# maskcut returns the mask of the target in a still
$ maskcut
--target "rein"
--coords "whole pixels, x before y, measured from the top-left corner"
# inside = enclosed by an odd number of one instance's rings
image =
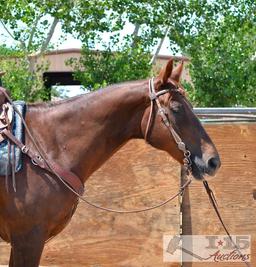
[[[203,180],[203,183],[209,198],[210,202],[211,203],[218,218],[229,239],[236,250],[238,252],[239,256],[243,256],[243,255],[240,249],[234,241],[231,236],[222,218],[218,209],[218,207],[216,199],[213,192],[209,186],[208,182],[205,180]],[[248,267],[252,267],[252,266],[249,262],[245,261],[242,262]]]
[[[186,149],[186,147],[184,143],[178,134],[173,128],[166,114],[164,109],[162,107],[158,98],[161,95],[168,93],[170,90],[166,89],[158,92],[155,91],[154,84],[154,80],[152,77],[149,81],[149,96],[151,101],[151,105],[149,118],[147,124],[144,140],[147,142],[150,128],[153,114],[154,104],[156,102],[158,109],[158,113],[161,117],[164,124],[168,128],[172,135],[178,147],[184,154],[183,165],[185,172],[186,176],[190,176],[192,161],[191,163],[190,155],[191,155],[190,151]],[[180,185],[180,188],[178,192],[164,201],[160,203],[153,206],[140,209],[128,210],[120,210],[108,208],[98,205],[81,196],[78,197],[85,202],[91,206],[101,210],[117,213],[136,213],[143,212],[155,209],[161,207],[165,205],[176,198],[183,195],[184,190],[187,188],[192,181],[192,178],[189,177],[185,183]]]
[[[158,204],[148,207],[140,209],[128,210],[120,210],[103,207],[92,202],[82,196],[84,189],[80,179],[73,173],[63,168],[56,163],[49,160],[43,150],[40,146],[36,141],[31,132],[22,115],[16,107],[4,88],[0,87],[0,91],[6,98],[10,103],[15,111],[20,117],[27,133],[32,143],[35,147],[38,153],[38,154],[21,142],[12,134],[11,130],[7,129],[3,129],[0,134],[5,137],[10,141],[21,149],[22,153],[27,155],[31,160],[33,164],[54,174],[63,184],[81,200],[91,206],[95,208],[110,212],[121,213],[136,213],[143,212],[155,209],[161,207],[165,205],[177,197],[182,195],[186,187],[191,183],[192,179],[190,178],[182,185],[177,193],[170,197],[166,200]],[[185,149],[185,144],[181,140],[177,133],[173,129],[178,146],[184,153],[184,167],[186,171],[186,175],[190,173],[191,167],[190,152]],[[154,87],[153,78],[150,80],[151,86],[149,86],[150,94],[155,93]],[[160,95],[169,92],[169,90],[165,90],[159,94],[155,94],[157,95],[155,99],[160,103],[157,98]],[[169,121],[165,121],[165,125],[167,125]],[[160,116],[167,116],[164,113]],[[169,127],[171,131],[171,127],[169,123]],[[151,103],[152,106],[153,99]],[[15,190],[16,192],[16,185]]]

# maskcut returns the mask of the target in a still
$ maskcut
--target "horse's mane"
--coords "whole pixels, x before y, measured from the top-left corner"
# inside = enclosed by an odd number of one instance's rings
[[[81,94],[76,96],[64,99],[55,100],[46,102],[41,102],[29,103],[28,106],[34,109],[35,108],[41,109],[42,108],[49,108],[57,106],[63,104],[67,103],[72,102],[83,96],[85,96],[88,94]]]
[[[45,109],[55,107],[63,104],[70,103],[79,99],[82,98],[83,98],[85,102],[87,98],[88,98],[95,93],[99,93],[107,89],[116,89],[121,87],[124,86],[132,85],[133,86],[137,84],[146,81],[144,80],[138,80],[134,81],[130,81],[114,84],[108,86],[103,88],[101,88],[96,91],[92,91],[88,93],[81,94],[76,96],[64,99],[56,100],[55,101],[41,102],[29,103],[28,106],[29,108],[36,109]]]

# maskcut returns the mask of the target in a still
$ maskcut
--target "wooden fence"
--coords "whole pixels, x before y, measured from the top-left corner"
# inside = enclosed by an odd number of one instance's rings
[[[100,211],[80,203],[78,208],[71,222],[64,231],[47,244],[42,257],[41,265],[69,267],[168,267],[180,266],[180,264],[170,263],[163,263],[163,255],[162,240],[164,234],[179,234],[180,220],[180,209],[178,199],[166,206],[153,211],[136,214],[116,214]],[[180,180],[180,167],[165,152],[157,151],[140,140],[135,140],[130,142],[117,153],[99,170],[92,176],[86,184],[86,194],[89,199],[105,206],[129,209],[148,206],[159,202],[178,191]],[[220,211],[231,233],[236,234],[250,234],[252,238],[252,265],[256,267],[256,123],[227,123],[206,125],[207,130],[218,148],[222,162],[222,166],[216,177],[208,179],[210,184],[217,198]],[[201,183],[194,180],[189,189],[185,192],[182,216],[184,234],[225,234],[211,206]],[[7,264],[9,256],[9,247],[2,242],[0,246],[0,264]],[[207,266],[235,267],[244,266],[243,264],[211,264],[207,263]],[[183,263],[185,267],[197,267],[205,266],[205,263]]]

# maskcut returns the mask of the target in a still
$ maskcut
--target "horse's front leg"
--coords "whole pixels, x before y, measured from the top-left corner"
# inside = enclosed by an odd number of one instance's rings
[[[44,248],[45,238],[44,232],[42,228],[43,227],[37,226],[35,227],[34,227],[29,231],[25,234],[19,235],[12,235],[11,242],[12,249],[11,252],[11,256],[9,266],[14,267],[38,267],[43,249]]]

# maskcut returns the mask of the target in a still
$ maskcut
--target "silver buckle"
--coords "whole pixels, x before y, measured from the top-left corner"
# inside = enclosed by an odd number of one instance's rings
[[[26,154],[28,152],[29,148],[24,145],[21,149],[22,153]]]

